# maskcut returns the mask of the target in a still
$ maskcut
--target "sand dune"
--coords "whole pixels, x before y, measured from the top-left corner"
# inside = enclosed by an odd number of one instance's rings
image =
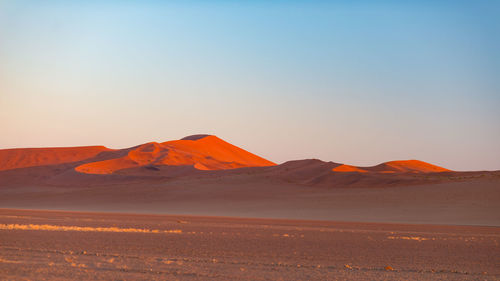
[[[102,174],[140,175],[145,176],[152,175],[147,171],[165,171],[165,166],[174,167],[190,166],[191,173],[195,170],[213,171],[252,167],[265,167],[276,166],[276,164],[270,161],[244,150],[212,135],[199,134],[190,136],[177,140],[160,143],[156,142],[147,143],[130,148],[114,150],[101,146],[57,148],[37,148],[0,150],[0,171],[24,168],[65,164],[74,164],[72,168],[79,173],[92,174]],[[450,170],[421,161],[413,160],[390,161],[371,167],[359,167],[331,162],[325,162],[315,159],[306,160],[288,161],[273,171],[281,174],[285,173],[292,178],[311,179],[320,176],[329,176],[330,172],[346,172],[390,174],[450,172]],[[264,168],[262,172],[268,172]]]
[[[198,170],[208,171],[255,167],[266,167],[277,166],[274,163],[231,144],[215,136],[199,134],[190,136],[177,140],[160,143],[152,142],[125,149],[112,150],[102,146],[55,148],[12,149],[0,150],[0,171],[24,168],[68,164],[64,169],[70,167],[79,173],[104,175],[109,174],[151,176],[171,176],[172,169],[168,169],[164,167],[191,167],[195,169],[183,169],[192,173]],[[312,181],[318,181],[319,177],[330,177],[332,171],[338,173],[375,173],[382,174],[427,173],[446,172],[450,170],[417,160],[392,161],[369,167],[359,167],[331,162],[325,162],[315,159],[286,162],[275,169],[260,169],[261,173],[276,173],[280,176],[286,175],[291,180],[296,179],[303,182]]]
[[[480,177],[491,177],[490,172],[456,172],[418,160],[408,160],[392,161],[369,167],[360,167],[315,159],[289,161],[279,165],[235,146],[213,135],[192,135],[179,140],[163,142],[152,142],[129,148],[112,150],[102,146],[65,148],[16,149],[0,150],[0,186],[52,185],[57,186],[83,186],[138,183],[148,184],[157,182],[187,180],[192,178],[215,179],[230,179],[235,178],[244,183],[257,183],[263,180],[267,183],[281,183],[333,188],[352,187],[380,187],[431,184],[472,179]]]
[[[421,161],[417,160],[399,160],[397,161],[393,161],[382,163],[378,165],[370,167],[360,167],[348,165],[343,165],[333,168],[332,171],[339,172],[356,172],[365,173],[369,172],[380,173],[426,173],[447,172],[451,171],[451,170]]]
[[[155,166],[191,166],[199,170],[213,170],[230,169],[246,167],[273,166],[274,163],[224,141],[216,136],[208,135],[192,135],[179,140],[169,141],[161,143],[153,142],[140,145],[130,148],[114,150],[101,146],[50,148],[33,148],[0,150],[0,171],[16,169],[73,163],[76,172],[91,174],[111,174],[121,170],[125,170],[138,167],[146,167],[155,171]]]
[[[159,143],[154,142],[143,144],[128,150],[127,154],[121,157],[107,160],[89,163],[76,167],[75,170],[82,173],[95,174],[111,174],[117,171],[138,167],[147,166],[154,170],[158,166],[183,166],[188,165],[200,170],[217,170],[259,166],[271,166],[276,164],[226,142],[215,136],[209,135],[194,135],[178,140]]]

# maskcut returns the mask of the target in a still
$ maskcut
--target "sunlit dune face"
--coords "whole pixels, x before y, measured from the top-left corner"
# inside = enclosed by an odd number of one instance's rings
[[[128,157],[123,157],[121,158],[107,160],[89,163],[81,165],[75,168],[75,170],[82,173],[95,174],[111,174],[118,170],[135,167],[139,165]]]
[[[401,173],[424,173],[445,172],[450,170],[418,160],[399,160],[397,161],[392,161],[383,163],[375,166],[369,167],[359,167],[347,165],[341,165],[332,169],[332,171],[337,172],[349,172],[372,173],[388,174]]]
[[[424,173],[437,172],[441,172],[450,171],[450,170],[418,160],[401,160],[399,161],[392,161],[384,163],[387,165],[387,166],[397,170],[399,170],[403,172],[417,172]]]
[[[93,174],[110,174],[120,170],[149,165],[164,166],[192,166],[199,170],[219,170],[246,167],[271,166],[276,164],[224,141],[215,136],[205,135],[195,135],[179,140],[170,141],[162,143],[149,143],[130,149],[126,155],[122,157],[108,160],[89,163],[76,167],[75,170],[79,172]]]
[[[0,150],[0,170],[6,170],[47,165],[52,165],[77,162],[92,158],[98,156],[101,152],[110,151],[108,148],[101,146],[91,146],[87,147],[72,147],[50,148],[38,148],[16,149],[12,149]]]
[[[337,172],[353,172],[366,173],[369,171],[360,168],[358,167],[348,165],[342,164],[344,165],[341,165],[332,169],[332,171]]]

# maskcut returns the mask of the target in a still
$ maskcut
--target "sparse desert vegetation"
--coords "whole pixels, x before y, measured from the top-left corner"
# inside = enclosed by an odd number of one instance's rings
[[[500,229],[488,227],[381,224],[338,222],[203,217],[91,213],[79,212],[29,211],[0,209],[0,276],[5,280],[31,279],[70,280],[146,280],[336,280],[497,280],[500,274],[496,258],[499,249]],[[178,221],[190,221],[180,225]]]

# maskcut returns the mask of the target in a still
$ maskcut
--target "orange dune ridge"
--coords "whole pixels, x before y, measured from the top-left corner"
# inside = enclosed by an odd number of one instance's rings
[[[375,166],[369,167],[359,167],[347,165],[343,164],[332,169],[332,171],[337,172],[349,172],[372,173],[423,173],[444,172],[451,171],[451,170],[418,160],[400,160],[396,161],[392,161],[383,163]]]
[[[75,170],[82,173],[97,174],[110,174],[115,172],[121,170],[145,166],[183,166],[188,165],[200,170],[218,170],[248,167],[271,166],[277,165],[276,164],[233,145],[228,143],[217,137],[212,135],[194,135],[179,140],[169,141],[161,143],[152,142],[128,149],[126,154],[117,158],[83,164],[75,168]]]
[[[418,172],[422,173],[439,172],[443,172],[450,171],[448,169],[418,160],[401,160],[399,161],[392,161],[383,163],[385,171],[386,170],[398,172]]]
[[[95,157],[102,152],[111,150],[103,146],[87,146],[85,147],[67,147],[45,148],[36,148],[10,149],[0,150],[0,171],[5,170],[38,166],[51,165],[76,162]]]
[[[336,167],[332,169],[332,171],[339,172],[355,172],[366,173],[369,171],[360,168],[358,167],[353,166],[344,164],[341,165]]]

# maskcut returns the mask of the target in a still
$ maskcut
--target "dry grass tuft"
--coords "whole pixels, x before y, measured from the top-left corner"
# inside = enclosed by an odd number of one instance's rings
[[[182,233],[182,230],[175,229],[175,230],[140,229],[134,228],[103,227],[91,227],[69,226],[65,226],[42,224],[44,225],[29,224],[25,225],[21,224],[0,224],[0,229],[5,230],[33,230],[56,231],[71,231],[94,232],[117,232],[140,233],[169,233],[178,234]]]

